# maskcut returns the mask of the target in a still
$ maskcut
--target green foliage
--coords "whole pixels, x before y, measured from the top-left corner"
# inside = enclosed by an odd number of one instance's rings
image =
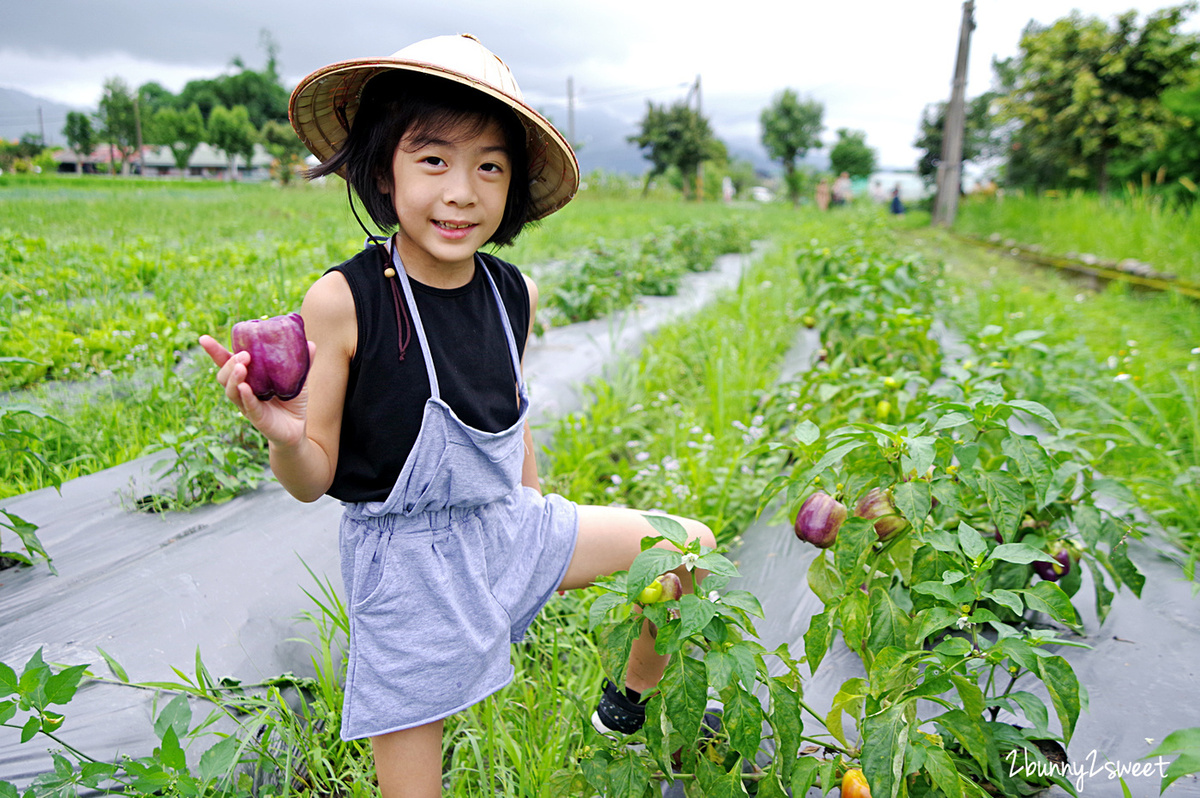
[[[645,180],[647,188],[652,177],[665,173],[671,167],[677,168],[683,177],[684,197],[692,195],[698,169],[703,162],[717,157],[722,148],[714,137],[709,121],[685,101],[660,106],[648,101],[646,114],[642,120],[640,133],[628,137],[628,141],[637,145],[653,165]]]
[[[68,113],[63,131],[69,146],[74,152],[85,155],[91,153],[95,146],[97,137],[89,116],[80,112],[72,111]]]
[[[1161,102],[1173,114],[1177,123],[1168,130],[1163,146],[1158,153],[1148,153],[1140,160],[1131,161],[1126,168],[1127,172],[1143,173],[1154,172],[1160,183],[1170,180],[1174,196],[1190,206],[1200,199],[1196,184],[1200,176],[1200,76],[1190,86],[1174,88],[1163,93]]]
[[[289,94],[280,81],[277,57],[278,48],[268,31],[264,30],[260,32],[260,42],[266,54],[266,63],[261,71],[249,69],[240,58],[235,57],[232,64],[237,70],[214,78],[193,80],[188,82],[173,101],[176,108],[182,110],[194,104],[198,106],[205,119],[210,120],[216,109],[221,107],[232,108],[242,106],[246,108],[250,123],[256,129],[261,129],[270,119],[286,123]]]
[[[1080,617],[1070,601],[1080,587],[1080,568],[1091,571],[1101,620],[1122,585],[1139,595],[1144,580],[1126,555],[1127,537],[1142,535],[1142,522],[1099,509],[1099,494],[1129,496],[1127,488],[1095,473],[1096,458],[1080,432],[1062,428],[1052,411],[1007,389],[1037,370],[1039,333],[1031,331],[1000,343],[998,330],[982,330],[978,342],[991,341],[988,366],[948,362],[928,342],[929,286],[911,262],[854,247],[813,249],[801,255],[800,266],[812,293],[825,349],[821,362],[786,398],[808,410],[787,438],[764,443],[766,450],[793,451],[795,467],[764,492],[764,504],[778,494],[790,514],[815,490],[823,490],[852,508],[870,489],[884,490],[906,526],[882,539],[871,519],[852,518],[843,523],[834,547],[821,552],[808,571],[809,584],[825,605],[804,634],[808,666],[814,673],[838,636],[861,658],[867,678],[846,681],[824,722],[842,746],[854,739],[842,728],[846,715],[858,726],[862,767],[876,794],[892,794],[901,779],[912,793],[969,794],[980,781],[1007,795],[1025,794],[1039,784],[1025,784],[1003,762],[1012,751],[1044,762],[1044,740],[1069,742],[1081,709],[1080,686],[1066,658],[1045,648],[1069,646]],[[1058,545],[1067,547],[1076,565],[1059,583],[1039,580],[1030,565]],[[1043,682],[1049,703],[1016,686],[1023,679]],[[1020,730],[996,721],[1002,709],[1025,719]],[[941,706],[923,716],[921,698]],[[1051,620],[1049,629],[1030,623],[1039,616]],[[932,721],[937,736],[919,730]],[[1030,423],[1043,427],[1039,435],[1029,434]]]
[[[749,224],[742,220],[730,220],[721,223],[686,225],[680,228],[665,225],[655,232],[631,241],[610,241],[598,239],[565,264],[565,275],[552,280],[543,291],[541,325],[547,327],[594,319],[627,305],[638,295],[669,296],[677,292],[680,281],[687,272],[710,271],[718,255],[747,250],[750,244]]]
[[[993,158],[1001,151],[996,119],[991,109],[998,96],[996,92],[986,92],[967,102],[964,130],[962,157],[963,161],[974,161]],[[917,163],[917,173],[928,184],[932,184],[936,177],[938,164],[942,155],[946,108],[946,101],[925,106],[922,112],[918,138],[912,145],[923,152]]]
[[[1164,754],[1177,754],[1177,756],[1163,774],[1160,786],[1160,794],[1164,793],[1168,787],[1182,776],[1194,774],[1200,772],[1200,726],[1172,732],[1151,752],[1143,758],[1157,757],[1161,760]]]
[[[852,177],[866,177],[876,170],[877,152],[866,144],[866,133],[862,131],[839,128],[837,132],[837,140],[830,150],[830,158],[831,170],[835,173],[847,172]]]
[[[317,591],[307,593],[318,609],[303,616],[314,625],[313,677],[283,674],[254,685],[212,677],[197,651],[193,675],[174,669],[180,681],[131,683],[124,667],[103,649],[98,650],[113,678],[101,677],[82,664],[57,669],[44,661],[39,648],[20,672],[0,661],[0,728],[18,731],[21,744],[43,739],[53,744],[53,770],[36,777],[25,792],[19,793],[14,785],[0,779],[0,796],[34,798],[75,795],[83,789],[131,795],[168,795],[201,798],[246,798],[250,796],[333,795],[363,798],[373,795],[368,746],[364,741],[343,742],[338,738],[344,666],[340,654],[348,644],[347,612],[329,581],[317,581]],[[58,733],[70,722],[66,713],[58,711],[72,700],[85,680],[159,691],[165,703],[157,704],[152,726],[159,743],[148,756],[100,760],[66,742]],[[213,730],[217,720],[232,721],[236,735]],[[209,707],[207,716],[196,718],[194,707]]]
[[[1018,55],[996,66],[1006,93],[1000,99],[1003,116],[1020,125],[1012,139],[1008,170],[1010,183],[1043,186],[1083,185],[1106,192],[1113,167],[1121,162],[1142,162],[1143,151],[1161,149],[1177,119],[1161,99],[1165,91],[1194,82],[1200,37],[1179,30],[1187,15],[1196,9],[1192,2],[1151,12],[1139,28],[1135,10],[1118,16],[1112,25],[1076,12],[1045,27],[1031,22],[1022,35]]]
[[[174,457],[155,462],[153,471],[161,477],[173,478],[174,494],[152,496],[140,501],[156,510],[183,510],[196,506],[221,503],[256,487],[266,475],[264,466],[267,450],[265,439],[254,430],[234,419],[227,430],[202,429],[190,423],[178,432],[164,432],[160,434],[161,443],[150,450],[169,450]]]
[[[236,179],[236,171],[234,167],[235,156],[241,156],[245,164],[249,164],[253,155],[253,148],[258,139],[258,131],[252,122],[245,106],[239,105],[231,108],[220,106],[213,109],[209,117],[207,127],[207,136],[210,143],[218,149],[224,151],[229,160],[231,179]]]
[[[584,503],[615,503],[700,516],[723,542],[753,521],[757,496],[781,465],[777,455],[748,456],[769,430],[763,417],[763,402],[774,374],[774,365],[790,344],[797,317],[797,293],[778,288],[788,285],[790,267],[781,253],[772,252],[750,266],[740,289],[697,316],[662,329],[636,362],[610,371],[606,382],[589,388],[589,409],[560,420],[554,431],[554,446],[548,448],[543,476],[545,487]]]
[[[761,112],[762,142],[770,157],[783,165],[790,198],[793,204],[798,204],[800,195],[799,188],[794,176],[797,158],[801,158],[811,149],[821,147],[820,134],[823,129],[822,119],[824,110],[823,104],[813,99],[801,101],[794,90],[786,89],[773,99],[772,104]]]
[[[948,322],[960,329],[981,331],[972,339],[981,363],[1012,361],[1012,352],[997,347],[1019,334],[1043,333],[1019,350],[1028,377],[1008,371],[1009,390],[1053,408],[1065,426],[1089,431],[1082,441],[1098,455],[1096,467],[1127,482],[1140,506],[1160,523],[1166,535],[1189,555],[1183,572],[1191,578],[1200,550],[1194,519],[1200,511],[1200,450],[1200,347],[1200,321],[1193,300],[1175,294],[1137,292],[1115,283],[1096,293],[1053,271],[1023,269],[1007,258],[980,255],[944,241],[934,246],[948,262],[945,279],[952,292],[946,307]],[[1158,262],[1181,256],[1188,261],[1170,263],[1182,275],[1195,254],[1185,250],[1194,233],[1186,227],[1187,212],[1149,212],[1145,205],[1079,196],[1055,200],[1006,198],[1002,204],[967,202],[958,222],[973,226],[987,221],[990,228],[1027,242],[1040,232],[1052,252],[1069,242],[1105,255],[1149,245],[1161,253]]]
[[[283,186],[291,183],[303,166],[303,157],[308,151],[288,123],[275,120],[268,120],[259,131],[259,138],[266,150],[276,159],[275,170],[277,178]]]
[[[185,111],[168,106],[156,110],[150,118],[147,128],[147,143],[166,146],[171,150],[176,166],[180,171],[181,176],[186,175],[188,163],[195,150],[206,138],[206,131],[204,121],[198,106],[192,103]]]
[[[128,163],[136,152],[137,142],[137,125],[134,96],[126,82],[121,77],[111,77],[105,81],[97,115],[101,125],[99,137],[119,154],[122,173],[128,173]],[[116,163],[110,165],[115,169]]]
[[[973,197],[960,204],[955,227],[958,232],[986,237],[995,234],[1024,246],[1035,246],[1050,254],[1081,253],[1115,261],[1134,259],[1148,264],[1157,271],[1178,276],[1181,280],[1200,284],[1200,212],[1191,204],[1177,204],[1156,189],[1145,191],[1134,188],[1130,191],[1102,196],[1080,191],[1039,196],[1011,192],[1000,201]]]

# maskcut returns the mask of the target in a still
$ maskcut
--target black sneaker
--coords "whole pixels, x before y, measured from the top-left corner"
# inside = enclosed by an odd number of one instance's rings
[[[591,718],[593,727],[600,733],[618,740],[618,735],[631,735],[641,729],[645,721],[646,704],[638,692],[630,689],[620,690],[611,681],[604,679],[602,695],[597,707]]]

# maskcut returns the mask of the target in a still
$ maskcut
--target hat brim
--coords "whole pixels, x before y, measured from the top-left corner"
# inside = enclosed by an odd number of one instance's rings
[[[579,168],[575,154],[566,140],[548,120],[521,100],[471,76],[436,65],[390,57],[357,59],[338,62],[315,71],[299,83],[290,97],[289,118],[293,127],[307,148],[324,163],[343,145],[358,108],[363,88],[370,79],[388,70],[399,70],[435,76],[469,86],[510,106],[526,129],[531,199],[530,220],[541,219],[564,206],[575,195],[579,185]]]

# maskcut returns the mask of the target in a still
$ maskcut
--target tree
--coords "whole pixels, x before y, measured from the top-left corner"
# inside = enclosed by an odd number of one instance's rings
[[[976,161],[996,156],[1001,152],[996,119],[991,109],[998,96],[993,92],[987,92],[967,102],[962,157],[963,161]],[[923,151],[917,163],[917,174],[928,184],[932,184],[936,178],[937,168],[941,155],[947,102],[942,102],[926,105],[923,110],[918,136],[913,146]]]
[[[1179,27],[1196,5],[1192,2],[1152,12],[1139,29],[1135,10],[1118,16],[1111,27],[1097,17],[1084,17],[1078,11],[1045,27],[1031,21],[1023,32],[1017,55],[994,66],[1007,92],[1001,99],[1003,114],[1020,126],[1011,141],[1019,176],[1040,184],[1046,178],[1073,185],[1093,185],[1102,192],[1107,191],[1112,163],[1133,160],[1145,150],[1161,148],[1174,121],[1172,113],[1160,100],[1169,89],[1188,84],[1195,72],[1200,39],[1196,34],[1179,32]]]
[[[259,131],[259,138],[264,147],[275,159],[272,169],[281,184],[288,185],[303,165],[303,157],[307,153],[307,149],[289,124],[270,119]]]
[[[72,111],[67,114],[65,127],[62,131],[70,148],[77,155],[77,173],[83,173],[83,159],[91,154],[96,145],[97,137],[89,116],[80,112]]]
[[[647,174],[644,192],[648,188],[652,178],[667,171],[672,166],[677,168],[682,176],[684,197],[691,196],[700,164],[716,156],[721,149],[720,144],[714,137],[708,120],[682,100],[670,106],[658,106],[648,101],[647,112],[641,123],[641,132],[626,139],[644,151],[643,156],[652,162],[652,171]]]
[[[244,106],[236,106],[232,109],[219,106],[213,110],[208,122],[208,139],[211,144],[225,153],[229,163],[229,179],[236,180],[235,158],[239,155],[243,156],[248,167],[253,155],[253,149],[257,139],[257,131],[251,122],[247,110]]]
[[[1193,185],[1200,184],[1200,81],[1186,89],[1175,89],[1164,94],[1163,102],[1174,115],[1178,123],[1167,135],[1165,146],[1160,154],[1160,168],[1164,168],[1167,176],[1177,180],[1182,177],[1190,179]],[[1196,199],[1195,189],[1191,189],[1192,199]]]
[[[289,93],[280,82],[277,59],[277,45],[266,30],[260,32],[260,41],[267,54],[267,63],[262,71],[247,69],[240,57],[235,57],[231,63],[238,71],[232,74],[188,82],[176,99],[176,107],[182,109],[194,104],[198,105],[205,119],[210,119],[213,111],[220,106],[232,108],[240,105],[246,107],[251,123],[258,130],[269,120],[287,121]]]
[[[784,168],[786,184],[793,204],[799,204],[800,186],[795,175],[797,159],[803,157],[809,149],[821,147],[820,135],[823,129],[822,119],[824,110],[823,104],[812,99],[801,101],[793,89],[786,89],[773,99],[772,105],[762,111],[760,118],[762,129],[762,142],[772,160],[781,162]]]
[[[182,177],[186,176],[189,162],[198,145],[205,140],[206,132],[203,118],[198,107],[193,104],[184,111],[180,111],[172,107],[159,108],[150,118],[148,142],[167,147],[172,151],[173,159]]]
[[[831,170],[835,173],[846,172],[852,177],[868,177],[876,168],[876,152],[865,143],[866,132],[841,128],[837,130],[838,139],[830,151]]]
[[[127,174],[129,162],[136,150],[137,134],[134,98],[126,82],[121,77],[112,77],[105,81],[97,115],[101,125],[100,139],[110,145],[110,166],[115,166],[116,155],[120,156],[122,174]]]
[[[152,81],[146,83],[139,87],[137,92],[139,100],[140,113],[144,119],[151,119],[156,112],[164,108],[177,108],[177,97],[170,91],[157,82]]]

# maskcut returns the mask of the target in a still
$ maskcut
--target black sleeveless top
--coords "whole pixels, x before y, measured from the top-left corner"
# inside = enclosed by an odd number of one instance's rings
[[[423,355],[403,293],[399,297],[402,313],[411,330],[403,361],[399,356],[400,335],[390,282],[383,272],[392,265],[386,250],[369,245],[363,252],[328,271],[338,271],[345,277],[353,296],[357,319],[357,350],[350,364],[335,477],[327,494],[346,502],[386,500],[416,439],[431,391]],[[516,381],[495,298],[478,262],[472,280],[462,288],[438,289],[410,280],[437,372],[441,396],[466,425],[496,433],[512,426],[519,417]],[[479,256],[496,284],[509,317],[519,354],[523,354],[530,320],[530,299],[526,282],[515,266],[486,253]]]

